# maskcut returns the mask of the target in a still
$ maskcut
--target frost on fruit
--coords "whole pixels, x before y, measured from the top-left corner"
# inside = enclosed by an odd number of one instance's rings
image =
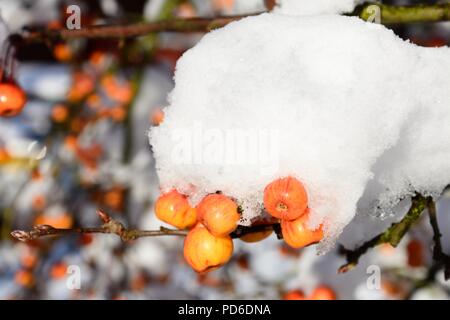
[[[150,136],[162,189],[175,188],[188,195],[194,204],[205,194],[220,191],[236,200],[244,210],[242,224],[250,224],[252,218],[261,214],[264,187],[272,181],[282,176],[294,176],[303,183],[307,191],[311,213],[309,227],[316,228],[323,222],[325,237],[319,249],[328,250],[357,212],[363,216],[371,211],[381,215],[391,210],[402,200],[417,192],[427,195],[439,195],[450,180],[450,99],[448,92],[450,85],[450,48],[423,48],[402,40],[385,27],[365,22],[357,18],[333,15],[305,16],[263,14],[243,19],[208,34],[178,61],[174,89],[170,96],[170,104],[165,110],[166,118],[160,126],[152,129]],[[238,133],[239,142],[248,141],[248,148],[237,148],[228,133]],[[230,157],[237,149],[240,161],[230,161]],[[252,141],[244,134],[257,132]],[[249,154],[257,157],[255,161],[246,161]]]

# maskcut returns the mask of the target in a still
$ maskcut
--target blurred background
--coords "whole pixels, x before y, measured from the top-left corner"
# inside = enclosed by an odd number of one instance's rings
[[[426,216],[412,229],[397,248],[384,245],[372,250],[362,258],[357,268],[345,274],[337,274],[337,270],[345,261],[337,249],[318,257],[313,247],[297,250],[290,249],[273,235],[261,242],[251,244],[235,239],[235,252],[231,262],[219,270],[199,276],[182,260],[182,237],[157,237],[141,239],[132,243],[122,243],[118,237],[111,235],[70,235],[62,237],[44,238],[21,244],[11,238],[10,232],[15,229],[29,229],[36,224],[48,224],[60,228],[101,225],[95,210],[101,209],[128,226],[143,229],[157,229],[163,224],[154,217],[153,204],[159,193],[155,164],[147,136],[148,129],[163,121],[167,96],[173,86],[173,76],[177,59],[202,37],[202,33],[157,33],[130,39],[102,40],[75,39],[65,42],[26,43],[17,50],[14,77],[28,95],[28,102],[22,114],[14,118],[0,118],[0,299],[277,299],[302,297],[321,287],[330,288],[338,299],[449,299],[450,287],[444,280],[442,272],[432,273],[434,265],[431,258],[432,232]],[[67,5],[77,4],[81,9],[81,27],[96,24],[119,24],[185,17],[251,14],[266,11],[274,6],[274,1],[254,0],[69,0],[0,0],[0,14],[11,34],[37,28],[59,28],[65,26]],[[450,43],[450,23],[389,25],[400,36],[422,46],[436,47]],[[450,250],[450,198],[444,195],[438,203],[438,217],[442,232],[444,249]],[[354,222],[346,228],[341,240],[349,247],[369,238],[357,216]],[[382,1],[388,4],[414,4],[435,2],[434,1]],[[80,286],[75,288],[67,283],[72,275],[79,275]],[[377,267],[381,270],[379,283],[370,276],[378,275]],[[393,221],[386,219],[382,226],[389,225]],[[377,217],[371,217],[377,226]]]

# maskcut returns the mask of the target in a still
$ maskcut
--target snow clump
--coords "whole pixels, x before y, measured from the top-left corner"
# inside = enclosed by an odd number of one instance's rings
[[[234,198],[244,209],[241,224],[247,225],[263,211],[263,191],[266,185],[278,177],[293,176],[302,181],[307,189],[311,211],[310,227],[315,228],[324,222],[325,238],[319,247],[321,251],[329,249],[358,211],[374,207],[378,210],[387,210],[417,192],[437,196],[450,181],[450,69],[450,48],[423,48],[402,40],[387,28],[352,17],[333,15],[299,16],[268,13],[246,18],[209,33],[193,48],[187,51],[178,62],[175,77],[175,87],[170,96],[164,122],[151,130],[150,137],[162,190],[174,188],[189,195],[193,205],[206,194],[219,191]]]

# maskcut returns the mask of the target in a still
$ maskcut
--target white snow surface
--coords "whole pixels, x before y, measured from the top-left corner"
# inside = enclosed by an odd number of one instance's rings
[[[423,48],[402,40],[386,27],[365,22],[357,18],[334,15],[298,16],[275,14],[262,14],[232,23],[221,29],[209,33],[193,48],[187,51],[178,62],[175,77],[175,89],[171,92],[164,122],[149,132],[162,191],[175,188],[189,195],[194,205],[205,194],[219,190],[237,200],[244,208],[242,224],[249,224],[253,218],[261,213],[264,187],[276,178],[291,175],[302,181],[307,189],[312,214],[309,224],[313,228],[324,222],[325,237],[318,249],[322,252],[332,247],[344,228],[358,212],[387,212],[415,192],[437,196],[450,181],[450,77],[450,48]]]
[[[352,12],[355,7],[359,4],[363,2],[362,0],[280,0],[276,1],[277,5],[274,9],[274,12],[286,14],[299,15],[311,15],[341,13],[345,13]]]

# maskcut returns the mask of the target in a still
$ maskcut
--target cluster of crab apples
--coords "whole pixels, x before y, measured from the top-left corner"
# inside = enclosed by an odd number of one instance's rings
[[[231,235],[237,228],[241,217],[239,208],[235,201],[225,195],[217,193],[205,196],[195,208],[190,205],[187,197],[175,190],[162,194],[158,199],[155,206],[156,216],[161,220],[179,229],[190,229],[184,242],[184,257],[188,264],[197,272],[206,272],[216,269],[229,261],[233,252],[233,241]],[[276,180],[267,185],[264,191],[264,202],[265,210],[274,218],[279,220],[284,241],[293,248],[301,248],[319,242],[323,237],[322,225],[314,231],[307,227],[307,223],[309,216],[308,199],[306,191],[302,183],[294,177],[285,177]],[[247,242],[255,242],[267,238],[274,230],[267,229],[252,231],[238,238]]]

